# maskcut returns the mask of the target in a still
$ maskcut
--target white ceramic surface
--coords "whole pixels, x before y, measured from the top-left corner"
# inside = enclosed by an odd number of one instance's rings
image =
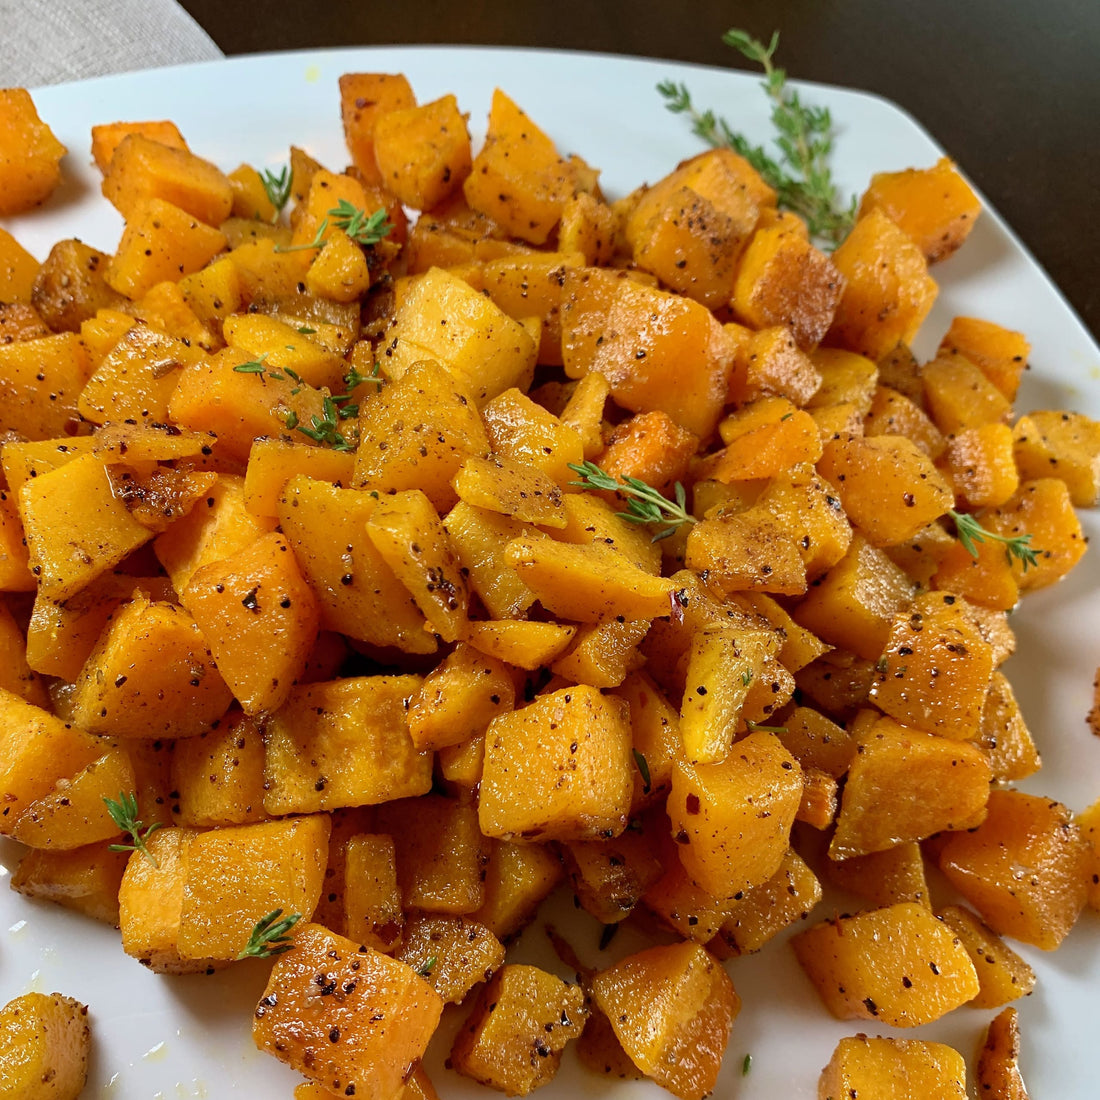
[[[293,141],[336,170],[347,162],[339,119],[336,78],[345,71],[404,71],[422,101],[455,91],[479,141],[494,85],[506,89],[560,145],[603,169],[603,188],[614,197],[655,178],[700,148],[682,119],[666,113],[653,85],[667,77],[687,81],[699,104],[713,105],[758,141],[768,138],[767,106],[754,78],[720,70],[594,55],[450,48],[394,48],[308,52],[254,57],[104,78],[36,92],[40,112],[70,149],[63,186],[42,211],[2,223],[41,259],[55,239],[76,235],[109,252],[117,243],[122,221],[98,193],[98,175],[88,156],[90,125],[115,119],[173,118],[196,151],[228,170],[242,161],[277,168]],[[62,991],[90,1003],[96,1043],[87,1098],[181,1100],[240,1096],[290,1098],[296,1076],[251,1046],[249,1018],[265,979],[266,963],[250,963],[212,978],[161,979],[122,954],[115,931],[0,888],[0,1004],[25,990]],[[930,355],[954,314],[979,315],[1024,331],[1033,341],[1032,368],[1021,390],[1019,409],[1071,406],[1100,417],[1100,352],[1050,282],[994,212],[986,210],[961,254],[934,269],[942,291],[916,349]],[[1100,745],[1085,729],[1092,678],[1100,659],[1100,556],[1094,550],[1064,584],[1030,597],[1012,619],[1020,649],[1007,667],[1046,762],[1043,772],[1022,786],[1081,808],[1100,797]],[[754,1100],[796,1100],[816,1096],[816,1077],[840,1037],[863,1029],[951,1042],[971,1058],[990,1013],[964,1008],[932,1026],[906,1033],[835,1021],[824,1010],[784,944],[775,941],[761,953],[729,964],[745,1006],[734,1028],[717,1096]],[[1093,1013],[1100,1009],[1100,920],[1089,912],[1055,955],[1019,947],[1040,974],[1038,990],[1021,1004],[1023,1066],[1033,1096],[1074,1100],[1095,1096],[1099,1066]],[[931,164],[942,150],[908,115],[881,99],[851,91],[806,85],[805,95],[832,108],[838,131],[834,159],[839,184],[845,191],[862,191],[873,171]],[[666,1095],[651,1085],[610,1083],[582,1072],[570,1053],[558,1078],[539,1095],[551,1100],[600,1095],[620,1100]],[[598,926],[561,897],[547,908],[587,961],[611,960],[632,945],[625,932],[600,956]],[[489,1095],[441,1066],[448,1044],[437,1040],[429,1054],[428,1067],[442,1098]],[[511,954],[555,966],[540,925]],[[0,843],[0,878],[6,878],[17,859],[14,844]],[[443,1032],[453,1032],[459,1016],[449,1012]],[[1087,515],[1088,532],[1100,531],[1095,515]],[[742,1075],[744,1054],[752,1053],[751,1071]]]

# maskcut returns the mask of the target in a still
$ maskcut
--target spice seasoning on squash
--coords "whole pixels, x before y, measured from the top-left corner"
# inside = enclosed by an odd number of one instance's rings
[[[279,173],[242,166],[225,178],[158,124],[115,124],[122,153],[109,179],[131,218],[115,257],[62,241],[41,269],[0,240],[16,307],[0,307],[0,425],[18,434],[0,449],[0,833],[32,848],[16,888],[120,923],[125,950],[159,973],[211,972],[238,959],[278,957],[253,1022],[256,1043],[309,1077],[300,1095],[434,1096],[419,1062],[445,1003],[468,1000],[449,1064],[463,1075],[518,1096],[548,1082],[573,1037],[585,1064],[611,1076],[648,1077],[686,1100],[713,1090],[741,1000],[722,964],[812,917],[827,881],[873,901],[873,911],[809,925],[793,942],[799,960],[834,1014],[915,1026],[968,1000],[998,1005],[1031,985],[1030,973],[992,928],[1054,947],[1096,892],[1091,809],[1075,823],[1062,804],[996,788],[1038,769],[1038,751],[999,666],[1015,645],[1004,615],[1021,591],[1059,580],[1085,551],[1074,507],[1098,497],[1100,424],[1050,409],[1007,425],[1026,340],[964,317],[923,369],[907,346],[936,292],[926,266],[963,242],[977,209],[951,165],[877,177],[862,205],[845,211],[827,169],[830,118],[789,90],[768,46],[732,30],[725,40],[764,68],[781,155],[751,146],[672,83],[660,90],[715,148],[613,204],[603,200],[594,168],[558,148],[502,91],[494,95],[488,144],[475,158],[454,96],[418,107],[403,76],[348,73],[340,83],[353,171],[336,176],[296,147]],[[607,953],[634,912],[679,938],[594,969],[556,942],[579,986],[503,953],[563,878]],[[820,1086],[871,1091],[912,1074],[929,1095],[964,1095],[962,1059],[940,1044],[852,1037],[839,1044]],[[924,860],[934,859],[982,913],[932,909]],[[1015,1039],[1006,1022],[995,1035],[1011,1075]],[[1036,870],[1021,886],[997,852]],[[930,181],[951,180],[951,201],[937,207]],[[401,204],[427,206],[410,232]],[[810,235],[841,243],[830,259]]]

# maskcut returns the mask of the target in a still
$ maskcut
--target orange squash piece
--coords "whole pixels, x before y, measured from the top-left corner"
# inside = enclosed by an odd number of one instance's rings
[[[60,182],[60,160],[68,151],[39,116],[29,93],[23,88],[0,89],[0,217],[24,213],[46,200]]]
[[[378,119],[390,111],[407,109],[415,106],[416,100],[408,81],[402,74],[346,73],[339,78],[341,110],[346,143],[353,162],[364,180],[372,184],[382,183],[382,176],[374,157],[374,132]]]

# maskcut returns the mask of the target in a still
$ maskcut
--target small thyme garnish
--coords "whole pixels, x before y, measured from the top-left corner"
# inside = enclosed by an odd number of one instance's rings
[[[291,192],[292,180],[289,166],[284,166],[276,176],[273,170],[265,169],[259,173],[267,196],[275,208],[277,212],[281,212],[288,200]]]
[[[1031,547],[1032,533],[1011,537],[999,535],[983,527],[977,518],[972,515],[949,510],[947,514],[954,522],[957,536],[966,551],[976,560],[980,554],[976,544],[989,540],[1002,543],[1005,548],[1006,561],[1011,564],[1015,558],[1021,562],[1025,573],[1029,567],[1038,566],[1038,557],[1039,551]]]
[[[776,733],[784,733],[788,732],[788,728],[784,726],[776,726],[757,723],[751,720],[746,720],[746,726],[750,733],[758,731]]]
[[[765,78],[762,85],[773,105],[771,120],[777,132],[774,142],[780,153],[778,159],[731,128],[727,121],[710,110],[698,111],[685,84],[666,80],[656,86],[670,112],[687,114],[695,134],[714,147],[729,147],[747,160],[777,193],[777,204],[803,217],[812,235],[836,245],[842,241],[855,222],[857,203],[854,196],[846,208],[841,204],[828,162],[832,147],[832,122],[829,109],[803,104],[797,92],[788,89],[786,71],[772,64],[780,36],[775,32],[766,46],[740,29],[729,29],[722,41],[762,67]]]
[[[751,1069],[752,1061],[752,1057],[751,1053],[747,1053],[744,1058],[742,1064],[742,1076],[747,1076]]]
[[[266,353],[258,359],[239,364],[233,367],[233,370],[238,373],[249,374],[264,374],[267,368],[265,367]]]
[[[742,672],[741,679],[743,686],[747,687],[752,683],[753,677],[753,672],[750,670],[746,670]]]
[[[648,764],[646,757],[636,748],[632,750],[634,760],[643,782],[643,787],[642,791],[643,795],[650,793],[651,787],[651,777]]]
[[[338,430],[338,425],[341,419],[341,410],[331,396],[326,395],[323,399],[323,416],[312,415],[311,420],[312,427],[299,426],[295,415],[293,426],[287,419],[287,427],[295,427],[301,433],[319,444],[328,446],[337,451],[350,451],[355,449],[355,444],[344,437]]]
[[[162,827],[162,823],[156,822],[145,828],[142,821],[137,817],[138,811],[137,797],[134,792],[120,792],[117,801],[104,797],[103,800],[107,807],[110,817],[117,827],[131,836],[132,844],[112,844],[108,846],[110,851],[140,851],[155,868],[159,866],[155,858],[148,850],[146,842],[153,832]]]
[[[292,949],[293,945],[289,932],[300,919],[300,914],[293,914],[283,917],[283,910],[279,907],[257,922],[246,945],[236,958],[240,960],[250,957],[264,958],[284,953]]]
[[[330,226],[342,230],[354,241],[364,247],[369,247],[379,243],[390,233],[393,227],[388,218],[388,213],[384,207],[369,214],[344,199],[340,199],[335,207],[330,209],[320,224],[312,242],[292,246],[277,246],[276,251],[282,253],[322,248],[325,243],[325,236]]]
[[[697,521],[686,509],[686,493],[680,481],[674,485],[675,503],[638,478],[628,477],[620,479],[608,474],[593,462],[587,461],[582,464],[569,464],[569,469],[581,476],[581,480],[569,482],[571,486],[582,488],[617,492],[628,498],[627,511],[615,514],[621,518],[638,525],[663,524],[663,528],[653,535],[651,541],[656,542],[671,536],[685,523],[693,524]]]
[[[433,955],[428,958],[425,963],[421,966],[417,972],[424,977],[428,977],[434,968],[438,960],[436,956]]]

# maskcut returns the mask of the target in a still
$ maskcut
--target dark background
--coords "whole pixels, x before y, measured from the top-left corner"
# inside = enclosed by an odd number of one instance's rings
[[[779,61],[796,77],[869,90],[899,103],[922,123],[993,203],[1053,278],[1095,336],[1100,337],[1100,65],[1100,0],[673,0],[389,0],[385,5],[364,0],[301,0],[296,5],[269,0],[181,0],[226,54],[331,46],[447,43],[555,47],[629,54],[728,66],[749,66],[720,40],[723,30],[737,25],[766,40],[774,28],[782,33]]]

